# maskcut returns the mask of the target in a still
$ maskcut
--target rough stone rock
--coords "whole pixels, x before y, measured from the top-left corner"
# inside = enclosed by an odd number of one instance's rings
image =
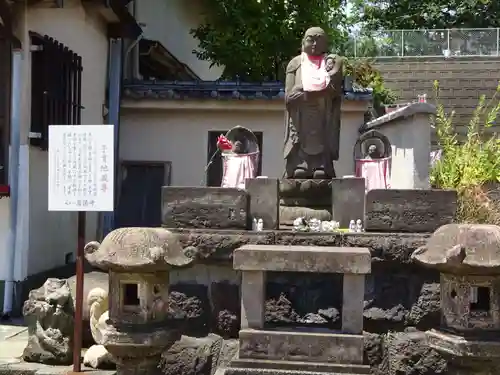
[[[222,368],[227,367],[230,362],[237,354],[239,347],[239,340],[235,339],[232,339],[228,340],[224,340],[220,356],[219,357],[219,361],[217,365],[217,368]]]
[[[418,299],[411,307],[406,319],[406,325],[411,325],[423,330],[438,327],[440,323],[441,316],[440,285],[439,283],[424,283],[420,291]]]
[[[308,313],[303,317],[302,317],[297,320],[298,322],[303,324],[318,325],[323,325],[328,323],[328,320],[321,316],[321,315],[313,313]]]
[[[380,335],[375,333],[364,332],[364,358],[363,363],[369,365],[373,370],[379,367],[383,360],[384,351],[383,350],[383,339],[384,335]]]
[[[186,255],[195,258],[202,263],[227,262],[232,261],[232,255],[234,250],[246,244],[277,245],[328,246],[341,246],[364,247],[370,248],[373,262],[378,263],[391,264],[398,268],[403,264],[411,264],[411,254],[425,243],[431,234],[417,233],[348,233],[343,234],[321,233],[295,233],[289,230],[255,232],[251,231],[200,229],[175,229],[170,231],[177,233]]]
[[[107,293],[109,288],[109,276],[107,272],[93,271],[84,274],[83,313],[83,330],[82,334],[84,347],[89,347],[94,344],[94,340],[91,335],[89,317],[89,308],[87,300],[88,295],[91,290],[99,287]],[[67,279],[68,285],[70,289],[74,308],[75,307],[76,295],[76,276],[73,276]]]
[[[182,336],[181,340],[177,341],[172,347],[162,354],[162,358],[160,362],[160,367],[165,375],[213,375],[217,367],[223,344],[223,339],[219,336],[214,334],[210,334],[202,338],[197,338],[186,336]]]
[[[265,307],[265,321],[268,323],[287,324],[294,323],[298,322],[299,316],[292,306],[292,303],[288,300],[284,294],[281,294],[277,300],[273,298],[266,300]]]
[[[347,233],[342,236],[342,246],[351,247],[366,247],[370,249],[372,257],[372,262],[376,262],[392,263],[398,268],[403,264],[411,264],[411,254],[418,248],[425,244],[430,236],[429,234],[408,233],[368,233]]]
[[[342,242],[342,235],[338,234],[312,233],[306,233],[286,231],[277,231],[275,244],[283,245],[324,246],[341,246]]]
[[[28,343],[23,353],[23,359],[28,362],[36,362],[54,365],[66,365],[72,363],[72,343],[74,316],[73,304],[69,287],[67,281],[59,279],[49,278],[42,287],[31,291],[29,295],[29,299],[24,303],[23,310],[23,314],[28,327]]]
[[[245,190],[233,188],[209,187],[162,187],[162,221],[163,225],[169,228],[189,228],[246,229],[247,225],[248,195]]]
[[[83,361],[83,365],[96,369],[111,369],[116,367],[110,354],[107,350],[103,345],[92,345],[85,353]]]
[[[294,206],[279,206],[279,219],[281,225],[286,225],[291,226],[296,218],[302,217],[308,220],[314,218],[323,221],[329,221],[332,217],[331,213],[328,209],[322,208],[314,208]]]
[[[333,307],[329,307],[331,308],[321,309],[318,310],[318,315],[330,322],[336,322],[340,319],[340,315],[339,310]]]
[[[364,319],[364,329],[369,332],[384,333],[390,330],[400,330],[404,329],[404,324],[407,313],[410,306],[410,293],[411,275],[397,274],[387,274],[383,273],[375,273],[367,277],[367,285],[365,294]]]
[[[216,333],[220,334],[223,338],[237,338],[240,326],[240,305],[239,286],[225,281],[223,282],[212,283],[210,290],[211,297],[210,299],[212,307],[212,316],[214,320],[213,324]]]
[[[388,333],[384,341],[384,351],[385,357],[384,362],[380,369],[380,374],[393,375],[426,375],[443,374],[447,373],[447,362],[435,351],[429,348],[426,343],[425,332],[415,331],[413,332],[406,332]]]
[[[366,196],[366,212],[365,227],[367,231],[386,232],[433,232],[441,226],[452,223],[456,214],[457,200],[457,195],[456,191],[448,190],[416,190],[411,189],[405,190],[389,189],[377,190],[369,190]]]
[[[173,232],[178,233],[180,242],[184,247],[186,255],[197,259],[211,262],[230,261],[232,258],[232,254],[235,249],[246,244],[258,244],[267,245],[274,244],[274,231],[257,232],[249,231],[236,231],[200,230],[191,230],[183,229],[181,230],[173,230]]]
[[[210,304],[208,298],[208,289],[205,285],[197,284],[176,284],[171,286],[170,301],[171,308],[175,310],[179,310],[183,312],[187,321],[185,334],[196,336],[202,336],[208,334],[210,326]]]

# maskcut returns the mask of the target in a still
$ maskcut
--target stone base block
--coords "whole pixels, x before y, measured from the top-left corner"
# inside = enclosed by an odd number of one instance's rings
[[[319,362],[343,364],[354,364],[361,365],[363,361],[363,336],[342,334],[300,332],[258,330],[246,329],[240,331],[239,336],[240,345],[239,350],[239,359],[256,360],[286,361],[305,362],[309,363],[314,362]]]
[[[475,360],[490,361],[495,361],[500,364],[500,342],[493,340],[469,339],[454,334],[443,332],[433,329],[432,329],[426,332],[427,341],[429,346],[439,352],[444,353],[451,354],[455,359],[460,358],[465,358],[471,361]]]
[[[370,190],[366,196],[366,218],[365,227],[366,231],[381,232],[433,232],[443,225],[452,223],[456,213],[457,201],[457,195],[456,191],[448,190],[403,190],[390,189],[386,190]]]
[[[249,220],[257,219],[263,219],[263,229],[278,229],[279,225],[279,182],[277,179],[265,178],[246,179],[246,190],[249,195],[250,202],[249,207]],[[251,228],[251,221],[249,224],[249,228]]]
[[[322,363],[299,362],[264,360],[256,360],[234,359],[230,364],[229,368],[225,372],[226,375],[250,375],[254,374],[265,375],[277,374],[282,375],[296,375],[333,374],[359,375],[370,374],[370,367],[366,365],[354,365],[344,364]]]
[[[357,221],[359,219],[363,222],[365,218],[365,178],[340,178],[332,180],[332,220],[338,221],[340,225],[340,228],[348,228],[351,220]]]
[[[168,186],[162,188],[162,222],[164,226],[171,228],[201,228],[224,229],[247,229],[248,221],[248,209],[249,201],[247,192],[239,189],[215,187],[174,187]]]
[[[265,271],[288,272],[313,272],[336,273],[367,274],[371,272],[371,256],[369,248],[355,247],[333,247],[301,246],[265,245],[245,245],[235,250],[233,254],[233,265],[234,269],[244,271]]]

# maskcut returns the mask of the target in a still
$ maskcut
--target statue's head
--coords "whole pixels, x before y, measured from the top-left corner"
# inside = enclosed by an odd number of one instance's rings
[[[322,28],[318,27],[313,27],[308,29],[305,33],[302,43],[302,51],[310,55],[317,56],[322,55],[328,52],[328,42],[327,37],[325,32]]]
[[[242,141],[238,140],[233,143],[233,149],[232,151],[237,154],[243,154],[245,150],[244,144]]]
[[[367,156],[373,159],[377,159],[381,157],[381,154],[377,145],[375,144],[370,144],[367,150]]]

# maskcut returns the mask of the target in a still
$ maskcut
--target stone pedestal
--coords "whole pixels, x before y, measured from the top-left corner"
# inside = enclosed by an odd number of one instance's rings
[[[299,217],[303,217],[307,219],[315,218],[321,220],[331,220],[331,192],[332,180],[294,179],[284,179],[280,181],[279,189],[280,219],[280,225],[284,227],[292,226],[295,219]]]
[[[263,225],[264,229],[278,229],[279,223],[279,180],[270,178],[246,179],[246,190],[249,196],[250,201],[249,208],[249,220],[250,218],[249,228],[251,228],[251,223],[254,218],[258,220],[259,218],[263,220]]]
[[[226,374],[296,374],[311,375],[319,372],[353,374],[369,374],[369,366],[363,365],[363,304],[365,275],[371,272],[371,256],[368,248],[261,245],[246,245],[236,250],[233,255],[233,267],[242,273],[241,299],[242,303],[242,324],[239,336],[240,345],[238,355],[226,370]],[[342,328],[340,332],[327,329],[310,331],[301,330],[297,331],[292,328],[274,329],[265,325],[265,272],[281,272],[344,273],[343,291]]]
[[[340,224],[340,228],[348,228],[351,219],[355,221],[361,219],[364,224],[365,218],[365,178],[339,178],[332,180],[331,195],[332,193],[332,220],[338,221]]]

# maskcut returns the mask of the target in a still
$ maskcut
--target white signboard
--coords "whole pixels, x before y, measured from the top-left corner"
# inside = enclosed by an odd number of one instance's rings
[[[50,125],[49,129],[48,170],[48,211],[114,211],[114,132],[113,125]]]

